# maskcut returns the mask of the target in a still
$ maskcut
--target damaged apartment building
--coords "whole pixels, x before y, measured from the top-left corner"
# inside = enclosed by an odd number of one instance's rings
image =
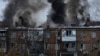
[[[91,18],[89,13],[88,10],[88,1],[86,0],[47,0],[33,0],[35,1],[29,0],[24,0],[26,1],[20,0],[13,0],[15,1],[10,0],[10,2],[8,6],[5,11],[4,16],[5,18],[1,25],[4,26],[0,28],[0,56],[100,56],[100,24],[98,27],[97,23],[98,24],[97,22],[95,26],[94,24],[96,22],[92,22],[90,18]],[[46,9],[51,9],[49,14],[47,11],[49,11]],[[41,21],[44,20],[45,22]],[[21,5],[23,6],[20,6]]]
[[[99,34],[100,36],[100,31],[99,27],[94,28],[92,27],[78,27],[74,28],[60,28],[62,29],[54,28],[47,29],[39,28],[24,28],[8,29],[4,29],[6,30],[0,29],[0,55],[3,56],[7,56],[5,55],[10,56],[86,56],[84,55],[99,56],[100,54],[100,39]]]
[[[6,56],[4,54],[6,53],[7,47],[7,41],[6,43],[7,39],[7,34],[6,36],[7,30],[5,29],[0,29],[0,56]]]

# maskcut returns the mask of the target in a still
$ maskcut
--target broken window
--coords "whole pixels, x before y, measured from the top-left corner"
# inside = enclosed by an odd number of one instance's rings
[[[55,44],[55,49],[58,50],[59,48],[58,44]]]
[[[6,41],[6,37],[0,37],[0,41]]]
[[[71,36],[71,31],[70,30],[66,30],[66,36]]]
[[[65,36],[75,36],[76,35],[76,31],[74,30],[64,30],[63,32],[62,30],[62,35]]]
[[[61,34],[60,31],[58,31],[57,35],[59,38]]]
[[[75,36],[76,34],[76,30],[72,30],[72,36]]]
[[[50,44],[46,44],[46,49],[49,49],[50,48]]]
[[[2,36],[2,33],[0,33],[0,36]]]
[[[49,49],[50,48],[50,44],[45,43],[44,48],[45,49]]]
[[[34,29],[34,34],[33,32],[34,36],[38,36],[39,35],[39,31],[35,30]]]
[[[96,38],[96,32],[91,32],[91,38]]]
[[[15,38],[16,36],[16,32],[12,32],[10,36],[12,37],[10,38]]]
[[[44,31],[44,36],[48,38],[50,38],[50,31]]]
[[[0,52],[6,52],[6,42],[0,42]]]
[[[69,48],[74,48],[75,47],[75,43],[73,43],[69,42],[71,43],[66,43],[66,47]]]
[[[69,44],[63,43],[63,49],[67,49],[68,45]]]
[[[15,43],[11,43],[11,47],[14,48],[15,47]]]
[[[61,56],[74,56],[74,54],[66,53],[61,53]]]
[[[24,50],[25,50],[25,44],[22,44],[21,48]]]
[[[39,35],[43,35],[43,31],[42,30],[37,32],[39,32]]]
[[[99,47],[99,45],[96,41],[95,43],[92,43],[92,49],[95,49]]]
[[[69,42],[67,43],[63,43],[63,48],[67,49],[68,48],[74,48],[75,47],[75,43],[73,42]]]
[[[1,49],[2,45],[0,42],[0,47]]]
[[[0,37],[1,35],[2,37],[6,35],[5,33],[0,33]]]
[[[56,33],[56,36],[57,40],[60,40],[61,34],[61,33],[62,32],[58,31],[54,33]]]
[[[34,36],[34,31],[28,31],[28,40],[33,40],[33,38],[35,35]]]
[[[81,44],[81,48],[82,50],[86,49],[86,44],[84,43]]]
[[[20,37],[24,39],[25,37],[25,32],[21,32],[22,37]]]
[[[85,37],[85,32],[81,32],[80,35],[82,38]]]
[[[67,34],[65,30],[63,30],[62,33],[62,37],[66,37],[66,33]]]
[[[68,48],[69,44],[70,43],[66,43],[66,48]]]

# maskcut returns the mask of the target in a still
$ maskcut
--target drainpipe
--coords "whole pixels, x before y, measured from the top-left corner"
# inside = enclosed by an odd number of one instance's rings
[[[56,47],[57,45],[57,36],[56,38]],[[56,49],[56,56],[57,56],[57,47]]]
[[[43,36],[44,48],[44,55],[45,53],[45,49],[46,51],[45,46],[45,41],[44,30],[43,31]]]
[[[57,39],[58,36],[56,36],[56,48],[57,46],[56,51],[56,56],[57,56],[57,52],[58,48]],[[57,33],[57,32],[56,31],[56,33]]]

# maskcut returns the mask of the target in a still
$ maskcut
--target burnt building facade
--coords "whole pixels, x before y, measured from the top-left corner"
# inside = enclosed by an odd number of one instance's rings
[[[100,28],[98,27],[94,28],[96,27],[77,27],[79,28],[75,27],[77,28],[68,28],[56,29],[52,29],[49,33],[49,38],[44,38],[47,39],[43,41],[46,43],[43,43],[47,45],[47,49],[44,49],[48,51],[44,51],[49,54],[46,56],[99,56],[100,54],[100,36],[99,38],[100,34]]]
[[[6,54],[7,50],[7,30],[4,29],[0,29],[0,56],[4,56]]]
[[[18,29],[8,29],[8,33],[7,31],[8,35],[8,37],[7,35],[9,42],[8,40],[7,52],[8,50],[7,55],[10,56],[17,56],[15,55],[20,56],[38,56],[43,54],[44,52],[44,47],[43,42],[44,44],[43,40],[43,36],[42,33],[43,35],[43,30],[41,29],[42,30],[36,29],[28,29],[24,28],[26,29],[22,29],[16,28]]]
[[[45,50],[45,53],[44,53],[46,56],[59,56],[60,55],[60,40],[61,40],[61,37],[60,37],[61,35],[60,35],[60,32],[57,29],[46,29],[46,30],[44,30],[44,50]],[[59,32],[59,33],[58,32]],[[59,35],[58,35],[59,34]]]
[[[77,56],[76,47],[76,30],[74,29],[62,29],[61,41],[62,45],[61,49],[60,56],[67,56],[65,55],[70,56]]]
[[[59,28],[61,29],[55,28],[44,29],[42,28],[23,28],[7,29],[3,30],[2,28],[0,31],[0,55],[5,56],[5,55],[10,56],[26,56],[24,55],[29,56],[86,56],[84,55],[99,56],[100,54],[100,28],[98,27],[78,27],[74,28],[70,27],[72,28]]]
[[[76,35],[77,39],[77,46],[76,44],[77,48],[78,56],[83,56],[87,55],[94,56],[99,56],[100,54],[100,29],[98,28],[81,28],[83,29],[78,29],[77,32],[77,37]]]

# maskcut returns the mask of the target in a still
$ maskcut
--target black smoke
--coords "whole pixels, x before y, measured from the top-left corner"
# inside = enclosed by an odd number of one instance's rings
[[[81,15],[85,14],[84,13],[84,9],[85,11],[86,9],[85,10],[83,5],[83,7],[80,5],[79,6],[79,1],[81,0],[69,0],[68,3],[63,2],[66,0],[48,0],[48,3],[49,1],[52,5],[52,11],[53,9],[52,13],[53,12],[50,16],[51,16],[51,20],[56,24],[67,24],[71,22],[72,24],[74,21],[75,24],[79,24],[78,21],[79,23],[79,19],[77,17],[77,13],[79,13]],[[18,13],[20,9],[23,10],[24,10],[31,7],[31,9],[35,15],[36,13],[37,12],[46,6],[45,3],[42,3],[44,1],[46,0],[41,0],[42,2],[39,1],[40,0],[9,0],[9,3],[5,10],[4,15],[5,19],[4,17],[3,25],[8,27],[9,25],[10,27],[13,26],[13,19],[14,21],[13,17],[17,14],[17,11]],[[18,17],[19,21],[20,19],[22,23],[16,23],[15,21],[16,25],[20,25],[29,26],[31,24],[32,27],[35,23],[32,23],[36,20],[33,21],[29,24],[30,21],[27,20],[30,20],[29,16],[22,16],[25,14],[21,15]],[[85,18],[83,15],[82,19],[82,22],[84,18],[84,22],[85,21],[84,17]],[[28,1],[33,2],[29,4],[28,5]],[[81,7],[83,8],[80,9],[77,8],[81,6]],[[66,10],[68,10],[68,13],[66,13]],[[70,14],[68,16],[65,14]],[[35,4],[36,1],[38,2],[36,3]],[[33,16],[35,16],[34,14]]]
[[[57,24],[64,24],[65,12],[65,5],[64,0],[54,0],[50,1],[52,2],[52,8],[54,11],[54,12],[51,17],[52,21]]]
[[[8,27],[12,25],[12,20],[13,22],[12,17],[13,15],[14,17],[15,9],[15,5],[12,4],[14,3],[9,3],[6,9],[5,8],[4,17],[3,24],[1,24],[5,27]]]
[[[46,14],[50,14],[46,11],[49,11],[51,7],[50,8],[51,4],[46,0],[9,0],[8,6],[7,6],[5,10],[4,15],[3,25],[9,27],[17,27],[19,25],[23,25],[25,27],[37,27],[46,22],[43,21],[39,22],[40,21],[38,20],[43,18],[38,18],[42,15],[44,14],[41,13],[44,13],[40,11],[45,10],[46,15],[45,13],[44,16],[45,16],[44,20],[46,20],[46,16],[48,16]],[[30,12],[32,14],[27,13],[26,11]],[[46,10],[47,9],[49,10]],[[19,22],[20,21],[22,22]]]
[[[69,0],[67,3],[64,2],[65,0],[50,0],[51,3],[52,3],[52,8],[54,10],[54,13],[52,14],[51,18],[53,22],[56,24],[63,24],[63,25],[67,25],[67,24],[72,23],[73,24],[74,23],[74,24],[79,24],[77,23],[78,22],[78,19],[77,19],[77,10],[78,10],[78,6],[79,6],[79,0]],[[66,15],[66,12],[68,9],[69,13],[67,13],[67,14],[70,14],[70,16],[68,16]],[[71,22],[68,22],[70,20]],[[71,17],[69,18],[69,17]],[[67,18],[68,17],[68,18]]]
[[[70,0],[67,5],[68,10],[68,14],[69,14],[71,15],[67,17],[70,17],[67,19],[69,19],[71,24],[73,24],[78,25],[79,23],[78,22],[77,13],[79,5],[79,0]]]
[[[13,17],[17,12],[17,10],[21,9],[19,8],[24,8],[22,9],[26,8],[27,4],[27,0],[8,0],[9,3],[8,4],[6,8],[5,7],[4,16],[3,24],[1,24],[5,27],[13,27]]]

